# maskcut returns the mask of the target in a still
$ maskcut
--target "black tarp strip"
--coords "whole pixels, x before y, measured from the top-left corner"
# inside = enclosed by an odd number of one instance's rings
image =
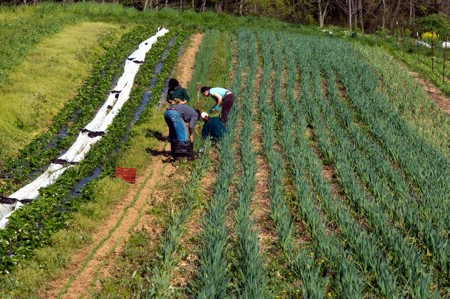
[[[35,199],[25,199],[19,200],[15,198],[11,198],[2,196],[0,196],[0,203],[3,204],[15,204],[17,202],[21,202],[23,204],[27,204],[33,201]]]
[[[83,128],[81,132],[84,133],[88,133],[88,137],[93,138],[99,136],[104,136],[106,133],[103,131],[91,131],[87,129]]]

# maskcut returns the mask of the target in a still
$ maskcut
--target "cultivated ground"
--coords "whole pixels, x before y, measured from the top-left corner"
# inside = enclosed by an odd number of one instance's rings
[[[111,267],[116,256],[120,254],[123,244],[134,230],[143,229],[150,231],[155,243],[163,230],[158,223],[158,216],[152,216],[148,211],[166,201],[163,190],[164,182],[178,179],[181,183],[183,178],[177,176],[177,166],[167,162],[170,145],[161,139],[158,144],[159,154],[149,154],[149,162],[144,172],[138,175],[136,183],[130,188],[126,197],[116,206],[111,208],[112,212],[110,216],[99,228],[92,237],[94,241],[91,245],[80,250],[74,255],[70,264],[61,274],[58,279],[45,286],[39,296],[43,298],[52,298],[62,295],[63,298],[76,298],[87,296],[91,285],[96,288],[100,287],[99,280],[109,276]],[[194,34],[191,39],[190,45],[182,54],[175,69],[178,80],[185,87],[192,77],[196,53],[202,40],[203,34]],[[161,110],[161,119],[163,113]]]
[[[92,288],[97,289],[101,287],[101,280],[111,275],[115,258],[119,255],[122,250],[124,242],[128,239],[132,232],[142,228],[148,231],[153,243],[157,243],[163,232],[158,215],[149,211],[167,203],[167,183],[176,180],[181,184],[186,177],[181,176],[177,165],[168,161],[169,145],[162,139],[158,145],[159,153],[149,154],[149,163],[145,170],[139,175],[136,183],[132,185],[126,197],[116,206],[112,208],[112,214],[99,228],[92,237],[94,242],[74,255],[70,264],[61,274],[58,279],[45,286],[38,296],[45,298],[52,298],[60,296],[64,298],[71,298],[88,297]],[[251,207],[259,234],[260,248],[265,251],[270,252],[270,248],[276,237],[274,232],[269,213],[269,203],[267,183],[268,167],[262,156],[257,156],[258,171],[256,175],[256,192]],[[195,275],[195,266],[198,258],[192,250],[188,250],[196,245],[190,241],[197,239],[201,230],[201,219],[202,209],[196,209],[186,226],[186,233],[180,241],[182,245],[190,254],[185,255],[178,265],[174,278],[171,282],[172,287],[186,287],[189,283],[188,279]],[[202,34],[196,34],[192,38],[189,46],[179,59],[175,75],[183,86],[187,86],[191,79],[197,51],[202,39]],[[450,114],[450,99],[442,94],[439,89],[429,82],[415,75],[428,95],[444,113]],[[253,145],[256,152],[260,152],[260,128],[255,122],[255,128]],[[201,186],[210,186],[213,182],[210,176],[202,181]],[[331,171],[324,173],[324,177],[330,176]]]

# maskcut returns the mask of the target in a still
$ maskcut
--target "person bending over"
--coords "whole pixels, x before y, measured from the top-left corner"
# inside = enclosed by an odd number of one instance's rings
[[[216,102],[215,106],[210,109],[210,113],[216,111],[222,107],[220,119],[224,125],[227,122],[229,114],[234,102],[234,96],[232,92],[224,88],[216,87],[212,88],[208,86],[203,86],[201,89],[201,93],[206,97],[211,96]]]
[[[179,141],[186,141],[188,140],[193,141],[193,134],[196,123],[198,119],[198,114],[196,110],[191,107],[187,105],[179,104],[175,104],[169,106],[164,114],[166,122],[169,128],[169,139],[171,143],[173,139],[177,139]],[[187,137],[184,137],[181,127],[180,122],[180,118],[185,133]],[[170,115],[173,119],[168,120],[166,115]],[[171,133],[171,126],[168,122],[173,122],[172,131]],[[177,137],[179,133],[183,140],[181,140]],[[174,111],[178,114],[179,118],[175,116]],[[178,102],[178,99],[174,99],[174,102]]]
[[[204,122],[204,124],[202,130],[202,135],[203,139],[210,138],[214,141],[216,142],[221,139],[226,130],[225,127],[218,117],[209,117],[209,116],[206,112],[202,112],[201,117]]]

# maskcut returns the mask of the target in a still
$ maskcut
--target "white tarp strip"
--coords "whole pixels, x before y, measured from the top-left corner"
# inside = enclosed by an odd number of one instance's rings
[[[76,141],[66,153],[58,158],[59,159],[65,160],[69,162],[78,162],[84,159],[85,156],[89,150],[91,146],[99,140],[101,139],[101,136],[99,136],[92,138],[89,137],[87,132],[83,133],[80,133]]]
[[[165,35],[169,31],[165,28],[160,28],[156,34],[148,39],[140,43],[138,49],[131,54],[126,60],[123,74],[119,79],[115,87],[92,121],[87,125],[74,143],[65,154],[58,158],[70,162],[80,162],[85,156],[93,145],[102,138],[102,136],[88,137],[89,132],[106,132],[108,127],[113,121],[114,117],[118,114],[122,107],[128,99],[133,85],[135,76],[139,70],[140,64],[144,62],[146,53],[151,49],[152,45],[156,42],[158,37]],[[60,175],[67,169],[74,166],[72,165],[66,166],[52,163],[46,171],[34,181],[9,196],[9,198],[13,198],[18,200],[29,199],[34,199],[38,197],[38,192],[40,188],[53,184]],[[23,204],[19,200],[14,204],[0,204],[0,229],[4,228],[8,221],[8,217]]]

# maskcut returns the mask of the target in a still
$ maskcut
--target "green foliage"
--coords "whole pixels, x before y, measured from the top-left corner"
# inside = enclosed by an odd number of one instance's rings
[[[427,31],[431,32],[432,31],[437,32],[437,34],[443,38],[450,32],[450,23],[445,14],[440,13],[438,14],[433,14],[423,17],[415,19],[415,25],[417,26],[417,30],[421,33],[427,32]]]
[[[77,211],[84,201],[88,201],[91,192],[86,191],[85,196],[73,197],[68,200],[62,200],[69,197],[71,191],[80,180],[90,175],[96,167],[103,167],[102,177],[108,175],[113,167],[114,159],[114,153],[118,150],[117,146],[127,133],[130,122],[137,108],[141,102],[141,97],[145,86],[144,82],[148,82],[168,40],[174,33],[172,32],[159,39],[154,52],[150,52],[147,58],[153,63],[144,64],[135,79],[136,86],[132,91],[129,99],[115,118],[104,137],[90,149],[84,160],[79,163],[77,167],[69,169],[51,186],[40,189],[39,199],[23,207],[10,216],[8,225],[0,233],[1,237],[0,250],[2,254],[2,263],[0,269],[3,272],[15,267],[26,257],[32,255],[33,249],[49,244],[49,238],[57,231],[67,226],[67,220],[73,216],[72,212]],[[162,75],[167,75],[175,62],[175,56],[169,55],[170,59],[165,66],[166,70]],[[176,56],[180,44],[171,49]],[[148,35],[144,32],[133,32],[140,37]],[[159,90],[158,94],[162,93],[162,85],[154,89]],[[151,72],[145,69],[150,68]]]

